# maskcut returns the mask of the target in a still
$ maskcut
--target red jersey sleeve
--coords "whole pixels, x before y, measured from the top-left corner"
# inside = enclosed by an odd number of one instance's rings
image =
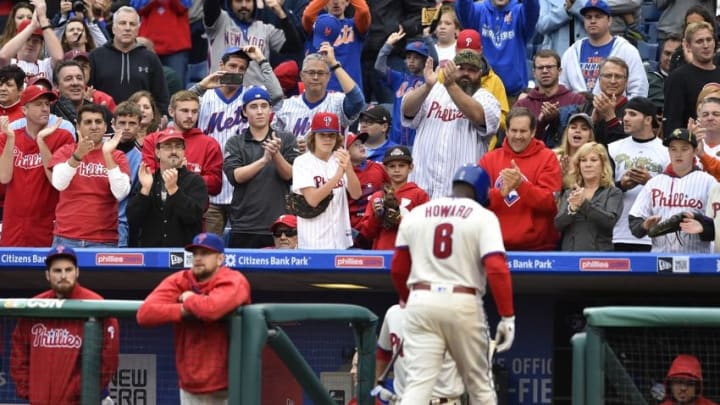
[[[130,176],[130,172],[129,163],[126,154],[118,150],[114,150],[112,155],[115,162],[118,166],[122,172]]]
[[[368,5],[365,0],[352,0],[351,3],[355,10],[354,17],[354,23],[356,28],[358,32],[362,34],[366,34],[370,28],[371,20],[371,14]]]
[[[189,311],[201,320],[208,322],[216,321],[241,305],[250,302],[250,287],[247,279],[238,272],[228,269],[217,276],[222,276],[215,282],[210,290],[203,294],[196,294],[189,297],[183,303],[185,309]]]
[[[102,388],[106,387],[117,370],[119,362],[119,324],[116,318],[108,318],[104,319],[103,332],[104,337],[103,342],[101,380],[101,386]]]
[[[71,156],[75,149],[75,144],[65,144],[58,149],[54,151],[50,164],[48,166],[52,169],[56,165],[67,161]]]
[[[137,322],[142,326],[155,326],[167,323],[181,322],[181,310],[182,304],[178,302],[178,297],[187,289],[182,287],[179,281],[182,272],[166,277],[148,296],[138,310],[137,317]]]

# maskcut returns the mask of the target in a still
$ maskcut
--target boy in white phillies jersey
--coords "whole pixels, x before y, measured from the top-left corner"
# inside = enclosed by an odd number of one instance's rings
[[[497,328],[496,340],[498,353],[511,348],[514,337],[514,315],[511,279],[506,260],[504,245],[497,216],[482,206],[488,203],[490,178],[480,166],[467,165],[460,168],[452,179],[454,197],[440,198],[419,206],[408,213],[400,224],[391,272],[394,285],[402,300],[407,301],[403,351],[406,362],[406,384],[401,405],[428,404],[442,365],[445,350],[452,353],[464,382],[472,404],[495,404],[497,400],[492,380],[489,330],[481,298],[485,293],[486,280],[490,284],[498,311],[502,318]]]
[[[677,128],[662,143],[668,147],[671,162],[664,172],[650,179],[638,196],[629,213],[629,222],[632,233],[637,237],[644,237],[652,227],[676,214],[686,212],[705,212],[710,190],[717,182],[712,176],[700,170],[695,163],[695,149],[698,144],[696,136],[686,129]],[[682,231],[674,233],[670,233],[652,238],[652,252],[675,253],[710,253],[711,247],[710,240],[704,240],[698,235]]]
[[[329,205],[322,213],[313,218],[304,218],[298,215],[298,249],[345,249],[353,245],[348,205],[348,195],[354,199],[359,198],[362,192],[359,181],[353,169],[349,153],[342,147],[343,141],[337,114],[322,112],[313,117],[311,130],[307,140],[308,153],[302,154],[294,160],[291,192],[302,195],[310,206],[317,207],[325,198],[332,195]]]

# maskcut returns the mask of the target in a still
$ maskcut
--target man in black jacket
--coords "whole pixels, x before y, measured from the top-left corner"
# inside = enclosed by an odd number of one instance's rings
[[[208,204],[208,193],[203,177],[186,169],[183,164],[185,157],[185,143],[182,133],[170,127],[159,136],[156,146],[156,156],[160,166],[153,175],[150,169],[142,162],[138,174],[139,181],[128,204],[127,215],[131,233],[138,234],[138,247],[181,247],[191,243],[193,236],[202,232],[202,215]]]
[[[51,108],[52,113],[72,123],[73,125],[77,125],[77,110],[84,104],[92,104],[92,101],[85,99],[85,74],[80,64],[73,60],[66,60],[61,62],[56,66],[53,77],[54,82],[59,94],[58,100]],[[104,108],[105,121],[109,123],[112,119],[112,115],[108,109]]]

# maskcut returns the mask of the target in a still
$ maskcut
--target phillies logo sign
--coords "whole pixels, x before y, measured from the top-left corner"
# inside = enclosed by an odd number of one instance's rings
[[[328,116],[327,116],[323,119],[325,126],[325,127],[330,128],[332,123],[332,118]]]

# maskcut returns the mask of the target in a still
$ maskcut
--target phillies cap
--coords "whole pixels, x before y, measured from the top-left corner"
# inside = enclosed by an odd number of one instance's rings
[[[242,100],[242,104],[243,108],[249,103],[256,100],[265,100],[269,103],[272,104],[270,95],[267,90],[262,87],[258,86],[251,86],[243,92]]]
[[[198,234],[194,237],[190,245],[185,246],[185,250],[191,252],[198,248],[204,248],[213,251],[217,253],[224,253],[224,243],[220,236],[213,233],[206,232]]]
[[[27,77],[27,86],[38,85],[44,86],[45,88],[50,90],[53,88],[52,84],[48,78],[41,74],[35,74],[37,75]]]
[[[65,258],[70,259],[77,267],[77,257],[75,251],[71,247],[67,247],[62,245],[58,245],[50,250],[46,256],[45,263],[47,266],[49,268],[53,260],[57,258]]]
[[[668,136],[663,140],[663,145],[667,147],[670,145],[671,141],[676,140],[680,140],[685,141],[689,143],[694,147],[698,147],[698,141],[695,134],[684,128],[677,128]]]
[[[482,52],[482,43],[481,38],[479,32],[473,29],[463,29],[458,35],[456,46],[456,52],[467,49],[473,50],[477,52]]]
[[[413,52],[418,54],[424,57],[428,57],[429,53],[427,46],[421,41],[415,41],[408,43],[405,49],[406,53],[409,52]]]
[[[332,45],[336,40],[342,29],[342,22],[336,17],[328,13],[317,16],[313,29],[313,34],[312,45],[315,50],[318,50],[323,42],[328,42]]]
[[[357,134],[353,133],[349,133],[347,136],[346,141],[346,148],[349,148],[354,142],[358,140],[362,143],[366,142],[369,136],[370,135],[366,132],[365,132]]]
[[[21,32],[31,24],[31,20],[27,19],[22,21],[18,27],[17,26],[16,34]],[[43,37],[43,33],[41,28],[37,27],[33,32],[32,35],[37,36]]]
[[[184,144],[185,140],[181,132],[177,130],[173,127],[170,127],[160,132],[156,142],[156,147],[160,148],[158,147],[163,143],[172,140],[181,140]]]
[[[383,160],[383,165],[392,161],[399,160],[405,161],[412,164],[412,158],[410,150],[405,146],[396,146],[387,150],[384,155]]]
[[[386,108],[381,105],[371,105],[368,109],[360,114],[360,118],[365,118],[374,122],[381,123],[388,123],[392,121],[392,117],[390,113]]]
[[[609,7],[606,1],[602,0],[587,0],[584,7],[580,10],[580,14],[584,16],[588,11],[595,10],[599,11],[607,15],[607,16],[611,16],[611,12]]]
[[[21,95],[21,104],[24,105],[31,102],[36,100],[44,96],[48,97],[51,102],[57,100],[57,95],[53,91],[46,88],[41,85],[36,84],[27,86],[23,91]]]
[[[289,214],[280,215],[276,220],[271,226],[270,230],[273,231],[280,225],[285,225],[290,228],[295,229],[297,228],[297,216]]]
[[[329,112],[317,112],[313,117],[311,125],[311,132],[326,133],[340,133],[340,127],[338,117],[336,114]]]
[[[290,93],[297,92],[297,89],[299,77],[299,68],[297,63],[293,60],[288,60],[277,65],[274,69],[275,75],[280,83],[281,87],[286,95]]]
[[[89,56],[87,52],[82,51],[75,49],[65,53],[63,59],[66,60],[71,60],[84,59],[88,61],[89,61]]]

